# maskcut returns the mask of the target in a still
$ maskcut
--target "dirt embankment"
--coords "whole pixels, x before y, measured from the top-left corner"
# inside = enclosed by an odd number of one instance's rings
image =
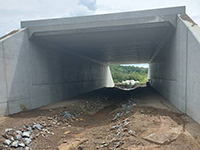
[[[180,112],[153,89],[144,87],[142,87],[129,91],[125,91],[115,88],[102,89],[83,95],[67,101],[63,101],[55,104],[38,109],[24,112],[0,119],[0,130],[2,135],[0,138],[0,149],[31,149],[35,150],[39,149],[60,150],[112,150],[153,150],[199,150],[200,148],[199,142],[200,136],[200,126],[187,116]]]

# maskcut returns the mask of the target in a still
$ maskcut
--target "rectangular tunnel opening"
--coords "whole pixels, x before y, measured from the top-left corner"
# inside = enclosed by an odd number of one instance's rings
[[[110,67],[111,72],[114,83],[116,87],[125,88],[131,89],[134,88],[139,85],[143,85],[144,86],[148,82],[149,76],[149,64],[147,63],[144,63],[140,64],[111,64]]]
[[[0,116],[10,115],[15,123],[14,131],[23,128],[23,132],[34,128],[33,135],[41,131],[34,126],[42,127],[52,142],[47,145],[58,150],[57,145],[61,143],[68,147],[73,148],[75,141],[79,141],[77,149],[99,149],[104,147],[109,149],[146,148],[155,149],[165,146],[175,149],[185,149],[180,146],[199,149],[196,139],[200,136],[200,132],[192,131],[190,135],[199,133],[192,138],[189,134],[189,119],[193,124],[192,119],[200,123],[199,110],[199,91],[200,73],[198,64],[200,53],[199,39],[200,29],[185,13],[185,7],[161,9],[141,12],[131,12],[115,14],[72,18],[67,18],[22,22],[22,29],[6,37],[0,39]],[[43,135],[39,135],[38,142],[31,143],[39,149],[46,149],[47,144],[43,142]],[[2,131],[11,125],[8,119],[8,123],[1,127]],[[6,147],[13,147],[9,143]],[[151,87],[147,86],[150,81]],[[139,140],[139,144],[134,140]],[[157,148],[155,143],[159,144]],[[9,137],[11,141],[14,139]],[[136,147],[132,147],[134,143]],[[23,111],[22,113],[14,114]]]

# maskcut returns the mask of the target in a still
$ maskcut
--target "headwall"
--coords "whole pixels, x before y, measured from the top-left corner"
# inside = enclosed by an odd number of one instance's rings
[[[185,13],[185,7],[175,7],[171,8],[167,8],[141,11],[89,16],[28,21],[21,21],[21,29],[10,34],[0,38],[0,116],[16,113],[28,109],[32,109],[58,101],[63,100],[97,89],[104,87],[112,87],[114,85],[109,67],[110,64],[150,63],[149,76],[151,82],[151,86],[154,88],[180,110],[187,114],[195,120],[200,123],[200,94],[200,76],[199,62],[200,58],[200,29],[196,23]]]

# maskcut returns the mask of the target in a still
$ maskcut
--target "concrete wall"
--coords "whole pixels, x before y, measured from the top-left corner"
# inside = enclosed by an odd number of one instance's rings
[[[2,76],[1,81],[0,88],[2,93],[1,94],[1,99],[4,103],[1,104],[1,110],[0,108],[1,115],[6,115],[12,113],[17,112],[20,106],[21,106],[23,110],[23,106],[21,104],[25,105],[29,105],[31,99],[30,96],[31,73],[30,66],[29,48],[27,32],[26,30],[22,30],[18,32],[5,38],[0,41],[1,48],[0,53],[3,54],[1,58],[1,71],[2,71],[0,76]]]
[[[5,78],[6,80],[5,69],[4,56],[3,45],[1,41],[0,44],[0,116],[5,115],[9,114],[8,113],[7,110],[7,106],[6,91],[6,85]]]
[[[110,71],[109,67],[104,65],[100,63],[95,62],[82,56],[76,55],[71,56],[71,54],[67,53],[63,53],[62,57],[63,63],[63,71],[64,93],[64,98],[72,97],[78,95],[82,93],[85,93],[101,87],[110,86],[114,86],[113,80],[109,80],[113,78],[112,77],[109,71]]]
[[[190,21],[186,21],[182,19],[181,15],[179,15],[177,21],[177,28],[172,38],[159,53],[150,65],[151,77],[151,83],[154,88],[171,102],[175,106],[180,110],[185,113],[186,113],[195,120],[200,123],[200,116],[198,115],[200,111],[199,107],[200,105],[200,95],[198,94],[200,91],[199,85],[200,83],[199,75],[200,71],[200,68],[198,67],[200,55],[200,44],[199,40],[200,34],[199,27]],[[195,32],[191,32],[191,28],[193,31],[195,27]],[[191,33],[199,34],[196,36]]]
[[[108,65],[102,63],[82,55],[73,52],[64,47],[71,47],[66,44],[54,44],[46,41],[50,41],[52,40],[44,40],[40,41],[41,36],[33,36],[29,42],[27,29],[20,29],[19,31],[0,40],[0,116],[11,114],[27,109],[32,109],[58,101],[67,99],[74,96],[107,86],[114,86],[111,74]],[[200,85],[200,80],[199,76],[200,72],[199,62],[200,58],[200,28],[185,14],[177,15],[177,19],[173,18],[173,22],[176,22],[177,26],[174,34],[169,41],[160,51],[157,55],[150,64],[150,73],[151,85],[181,111],[186,113],[195,120],[200,123]],[[109,25],[113,28],[113,23]],[[63,28],[68,28],[64,24]],[[133,19],[138,25],[137,20]],[[102,19],[104,17],[98,16]],[[55,19],[53,22],[57,23]],[[55,41],[56,38],[51,41]],[[71,25],[75,28],[76,26]]]
[[[23,29],[18,32],[0,41],[0,111],[0,116],[16,113],[26,109],[32,109],[58,101],[63,100],[87,92],[100,88],[107,86],[113,86],[113,83],[109,68],[108,66],[92,60],[83,56],[72,53],[68,53],[59,49],[48,48],[42,45],[32,41],[28,41],[27,29]]]
[[[200,80],[200,29],[197,25],[193,26],[193,24],[186,21],[184,21],[188,28],[187,41],[188,39],[187,45],[188,49],[187,58],[187,94],[186,92],[187,104],[186,113],[199,123],[200,123]]]

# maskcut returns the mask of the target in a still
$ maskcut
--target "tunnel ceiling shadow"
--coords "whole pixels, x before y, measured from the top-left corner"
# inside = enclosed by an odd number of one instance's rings
[[[177,20],[177,14],[184,11],[182,7],[179,8],[173,8],[144,11],[134,12],[122,13],[107,15],[92,16],[58,19],[36,21],[32,21],[22,22],[22,26],[28,27],[29,31],[29,40],[34,41],[43,45],[43,46],[56,48],[66,52],[73,52],[93,59],[103,63],[113,64],[150,63],[154,59],[157,54],[163,47],[171,38],[176,28]]]
[[[137,25],[126,27],[128,26],[124,26],[120,29],[116,30],[109,30],[105,29],[100,31],[86,31],[84,30],[74,31],[74,33],[61,34],[41,36],[35,36],[35,41],[41,42],[45,45],[49,45],[54,44],[60,47],[66,51],[72,51],[91,58],[104,63],[125,63],[123,64],[130,63],[145,63],[149,62],[155,51],[159,45],[163,40],[169,40],[163,38],[169,38],[171,36],[165,37],[166,33],[174,30],[174,27],[168,22],[161,23],[145,24],[145,28],[141,25]]]

